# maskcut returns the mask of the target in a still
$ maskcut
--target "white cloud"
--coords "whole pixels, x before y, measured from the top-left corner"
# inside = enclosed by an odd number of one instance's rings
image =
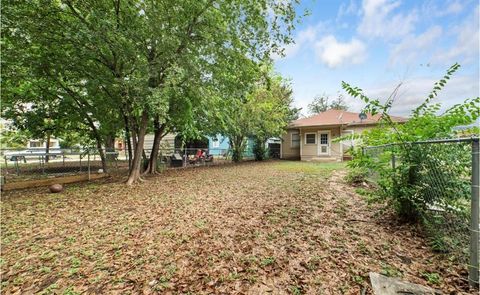
[[[419,9],[423,21],[427,20],[432,21],[436,21],[435,18],[438,18],[453,15],[457,15],[464,11],[466,7],[472,3],[472,0],[446,0],[442,1],[436,0],[424,0],[422,4]]]
[[[306,45],[306,44],[314,41],[316,37],[316,29],[313,27],[309,27],[304,30],[299,32],[296,38],[295,39],[295,43],[291,44],[285,48],[285,53],[286,57],[292,57],[296,55],[300,49]]]
[[[436,55],[433,60],[434,62],[450,64],[454,62],[467,63],[475,60],[478,64],[479,48],[479,39],[480,33],[479,29],[480,25],[479,20],[480,10],[480,6],[477,6],[467,18],[460,25],[453,27],[449,33],[454,36],[457,36],[453,46],[449,49]]]
[[[426,98],[439,78],[440,77],[423,77],[411,78],[403,81],[395,99],[390,113],[393,115],[405,116],[409,116],[412,110],[419,106]],[[478,83],[478,74],[464,76],[454,75],[433,102],[438,102],[442,104],[441,112],[458,103],[462,103],[466,99],[480,96],[480,87]],[[395,88],[400,82],[391,80],[390,82],[382,82],[382,84],[360,85],[351,85],[363,88],[364,92],[368,97],[385,101],[391,94]],[[315,88],[305,90],[307,85],[294,85],[294,94],[296,105],[303,108],[304,113],[306,113],[307,107],[315,95],[323,92]],[[342,91],[345,101],[351,111],[359,113],[366,104],[360,100],[352,97]],[[326,94],[331,98],[337,97],[338,93],[332,92]]]
[[[445,10],[445,14],[457,14],[461,12],[464,8],[464,4],[457,0],[458,1],[454,1],[450,3],[449,3]]]
[[[418,78],[405,80],[400,88],[390,112],[393,114],[406,116],[410,114],[412,110],[422,103],[432,89],[434,84],[439,79],[431,77]],[[442,111],[455,104],[463,102],[465,99],[479,96],[478,75],[471,75],[469,76],[454,76],[445,87],[434,101],[442,103]],[[372,87],[364,88],[365,94],[373,98],[379,98],[385,100],[392,92],[399,82],[390,82],[378,87]]]
[[[336,25],[335,24],[336,28],[347,29],[353,24],[349,23],[357,17],[355,16],[359,16],[361,12],[360,8],[356,0],[351,0],[348,2],[342,2],[339,7],[335,21]]]
[[[314,26],[310,26],[299,32],[294,39],[295,42],[288,45],[284,47],[284,58],[290,58],[296,56],[300,50],[312,45],[316,38],[318,32],[323,28],[323,24],[319,23],[318,25]],[[281,58],[279,55],[275,55],[272,59],[277,60]]]
[[[353,38],[350,42],[342,43],[338,41],[333,35],[328,35],[315,43],[315,52],[317,57],[330,68],[334,68],[343,64],[358,64],[362,62],[366,59],[366,47],[364,43],[357,39]]]
[[[413,110],[423,102],[442,74],[424,77],[413,77],[403,81],[402,85],[399,90],[391,110],[391,115],[409,116]],[[480,89],[478,82],[478,73],[471,75],[465,75],[461,76],[455,75],[450,79],[448,83],[435,99],[433,102],[440,102],[442,106],[441,112],[455,104],[463,102],[465,99],[479,96]],[[315,95],[325,93],[325,88],[318,89],[311,81],[307,81],[295,82],[293,84],[295,103],[296,107],[302,107],[305,114],[307,113],[307,107]],[[352,86],[357,86],[363,88],[365,94],[371,98],[378,99],[385,101],[399,83],[399,80],[389,80],[391,81],[367,85],[362,85],[352,84]],[[353,98],[341,90],[350,111],[357,112],[361,111],[366,104],[359,99]],[[337,91],[330,91],[325,94],[331,98],[337,97]],[[339,85],[340,81],[334,84]]]
[[[422,54],[426,52],[435,45],[434,41],[438,39],[442,34],[443,30],[440,26],[431,26],[428,30],[421,34],[416,36],[411,34],[404,38],[401,42],[394,46],[391,52],[390,57],[390,65],[403,64],[409,64],[416,61],[417,58]]]
[[[387,39],[393,39],[407,35],[414,30],[414,25],[418,19],[416,11],[414,10],[407,13],[395,13],[395,10],[401,5],[400,1],[382,0],[364,0],[362,6],[363,11],[362,18],[357,30],[361,35],[374,38],[377,37]]]
[[[345,16],[357,14],[359,10],[359,9],[357,6],[356,1],[352,0],[348,1],[348,5],[346,2],[340,4],[339,9],[337,13],[337,20]]]

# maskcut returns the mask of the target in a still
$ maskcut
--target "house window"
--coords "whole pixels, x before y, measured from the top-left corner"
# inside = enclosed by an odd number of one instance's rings
[[[30,147],[33,148],[42,147],[43,145],[43,143],[39,141],[30,141]]]
[[[328,144],[328,134],[320,134],[320,144]]]
[[[298,132],[299,131],[296,131],[291,134],[291,146],[292,148],[296,148],[300,147],[300,136]]]
[[[314,133],[306,133],[305,136],[305,143],[308,144],[316,144],[316,134]]]

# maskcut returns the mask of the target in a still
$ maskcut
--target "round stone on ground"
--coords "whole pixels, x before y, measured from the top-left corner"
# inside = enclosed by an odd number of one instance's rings
[[[62,191],[63,190],[63,186],[60,184],[54,184],[50,186],[49,189],[51,193],[58,193]]]

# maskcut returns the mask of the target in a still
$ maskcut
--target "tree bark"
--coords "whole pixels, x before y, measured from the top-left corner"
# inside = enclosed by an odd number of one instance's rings
[[[146,170],[147,169],[148,161],[147,155],[145,149],[142,149],[142,159],[141,164],[142,162],[141,168],[141,172]]]
[[[146,171],[146,173],[150,174],[154,174],[157,173],[157,158],[158,158],[161,139],[164,137],[165,125],[166,124],[160,124],[158,116],[156,117],[154,121],[154,137],[153,144],[149,159],[148,164]]]
[[[244,137],[242,136],[233,136],[231,139],[232,155],[232,159],[234,162],[238,162],[242,159],[243,155],[243,143]]]
[[[106,159],[105,152],[102,146],[102,139],[98,133],[96,134],[95,135],[96,139],[96,143],[100,158],[101,158],[102,169],[104,173],[107,173],[107,163]]]
[[[87,116],[87,124],[92,130],[96,143],[97,148],[101,159],[102,167],[104,173],[107,173],[107,167],[105,154],[104,150],[102,146],[103,142],[103,138],[102,137],[98,131],[97,127],[96,127],[94,122],[91,118]]]
[[[138,140],[136,142],[132,163],[132,166],[129,172],[129,175],[126,184],[131,185],[139,180],[141,175],[141,169],[143,150],[145,137],[148,121],[148,114],[145,109],[142,113],[140,124],[137,135]]]
[[[129,168],[130,169],[132,162],[132,144],[130,130],[129,125],[128,116],[124,114],[123,117],[124,118],[125,130],[126,143],[127,143],[125,148],[128,150],[128,154]]]
[[[106,136],[105,141],[105,152],[114,152],[115,150],[115,136],[114,134],[110,134]],[[106,159],[110,161],[113,161],[115,158],[114,154],[106,154]]]

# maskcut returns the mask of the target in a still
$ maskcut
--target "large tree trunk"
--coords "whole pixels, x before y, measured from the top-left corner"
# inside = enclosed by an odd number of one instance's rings
[[[97,134],[95,134],[96,140],[96,145],[101,159],[102,169],[104,173],[107,173],[107,163],[105,153],[105,151],[102,146],[102,138]]]
[[[146,173],[152,174],[156,174],[157,172],[157,158],[158,158],[161,139],[164,137],[165,124],[160,124],[158,116],[154,121],[154,137],[153,144],[149,159],[148,164],[146,171]]]
[[[130,123],[131,129],[130,127],[131,133],[132,147],[132,151],[131,162],[129,167],[129,171],[131,171],[133,163],[133,160],[136,148],[137,148],[138,136],[137,137],[138,131],[138,127],[135,121],[135,118],[130,118]]]
[[[142,160],[141,171],[145,171],[147,169],[148,161],[147,155],[145,149],[142,149]]]
[[[115,136],[114,134],[110,134],[106,136],[105,141],[105,146],[106,158],[108,161],[112,161],[115,160],[115,156],[112,152],[116,151],[115,150]],[[107,154],[108,153],[110,154]]]
[[[124,119],[125,128],[126,148],[128,152],[129,170],[131,168],[132,156],[132,144],[130,130],[129,126],[128,117],[125,115],[123,115]]]
[[[234,137],[230,138],[230,143],[232,150],[232,160],[235,162],[239,162],[243,157],[243,145],[244,137],[242,136],[232,136]]]
[[[97,148],[101,159],[102,168],[105,174],[106,172],[107,174],[107,165],[106,161],[105,152],[102,146],[103,142],[103,138],[102,137],[99,133],[93,121],[89,118],[87,118],[88,124],[92,130],[96,143]]]
[[[132,162],[132,166],[129,172],[129,176],[126,183],[127,185],[131,185],[140,179],[141,173],[143,149],[144,145],[145,135],[147,127],[148,121],[148,114],[146,110],[144,110],[141,118],[140,125],[138,129],[137,138],[133,158]]]

